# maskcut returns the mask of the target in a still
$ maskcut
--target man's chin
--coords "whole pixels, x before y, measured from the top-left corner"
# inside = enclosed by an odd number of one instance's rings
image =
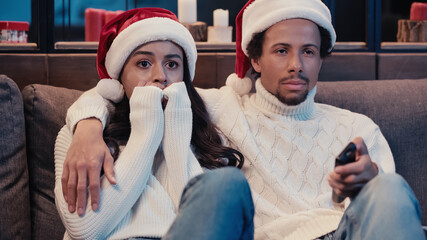
[[[307,97],[308,93],[308,91],[305,91],[301,93],[289,93],[283,94],[277,93],[276,96],[278,100],[285,104],[290,106],[294,106],[298,105],[303,102],[304,102]]]

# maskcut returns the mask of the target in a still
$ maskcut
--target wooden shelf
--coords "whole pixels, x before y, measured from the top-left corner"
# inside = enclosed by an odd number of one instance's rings
[[[427,50],[427,42],[382,42],[381,47],[382,49],[393,50]],[[55,49],[64,50],[97,50],[98,46],[98,42],[86,42],[82,41],[74,42],[62,42],[55,42]],[[220,51],[235,51],[235,42],[229,43],[218,43],[200,42],[196,42],[197,50]],[[0,50],[37,50],[37,43],[0,43]],[[368,48],[365,42],[336,42],[334,49],[337,50],[359,50]]]
[[[366,49],[367,47],[367,46],[366,42],[336,42],[334,48],[334,50],[357,50]]]
[[[90,42],[80,41],[76,42],[64,41],[62,42],[56,42],[55,45],[55,49],[68,50],[97,50],[98,46],[98,42]]]
[[[0,43],[0,50],[37,50],[37,44],[35,43]]]
[[[235,51],[236,42],[226,43],[219,43],[201,42],[196,42],[196,46],[198,50],[218,50],[218,51],[222,50]]]
[[[65,50],[63,49],[71,50],[69,49],[84,50],[96,50],[98,46],[98,42],[80,42],[55,42],[55,49],[60,49]],[[220,43],[200,42],[196,42],[196,46],[198,50],[223,51],[235,51],[235,42],[227,43]],[[337,42],[334,49],[339,50],[355,50],[366,49],[366,42]]]
[[[71,49],[80,50],[97,50],[98,46],[98,42],[87,42],[82,41],[78,42],[56,42],[55,45],[55,49],[66,50],[73,50]],[[216,43],[200,42],[196,42],[196,46],[198,50],[235,50],[235,42],[229,43]]]
[[[381,47],[382,49],[393,50],[427,50],[427,42],[383,42],[381,43]]]

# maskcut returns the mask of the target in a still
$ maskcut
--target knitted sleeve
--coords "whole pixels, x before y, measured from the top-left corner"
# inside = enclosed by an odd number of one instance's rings
[[[236,111],[241,109],[241,97],[235,93],[235,92],[230,86],[224,86],[219,89],[202,89],[198,88],[196,89],[199,94],[203,100],[206,106],[208,112],[212,121],[216,124],[221,116],[227,111]]]
[[[380,130],[379,126],[376,124],[368,117],[363,115],[359,115],[360,119],[356,125],[355,134],[357,136],[361,136],[367,146],[370,157],[373,162],[377,163],[380,173],[386,173],[395,172],[395,165],[392,153],[387,141]]]
[[[70,107],[67,112],[66,121],[67,126],[70,128],[71,132],[73,132],[76,125],[79,121],[87,118],[94,117],[98,119],[102,122],[103,127],[105,127],[109,115],[109,111],[113,111],[113,106],[110,101],[104,98],[97,92],[95,87],[83,93]]]
[[[55,148],[55,198],[58,211],[70,237],[81,239],[105,239],[110,234],[123,218],[130,210],[142,193],[147,184],[151,171],[154,157],[163,136],[164,128],[164,116],[161,105],[162,91],[156,87],[136,87],[130,100],[130,119],[132,128],[128,143],[121,153],[115,164],[114,168],[117,184],[112,186],[105,177],[101,178],[100,208],[96,211],[92,211],[89,198],[87,208],[85,215],[79,217],[76,213],[70,213],[66,202],[62,193],[61,178],[65,157],[72,138],[72,133],[69,128],[65,127],[61,130],[57,138]]]
[[[162,145],[163,147],[169,178],[173,187],[170,192],[174,204],[177,208],[183,190],[188,181],[195,175],[202,173],[202,169],[191,149],[190,144],[192,133],[192,113],[191,104],[184,82],[172,84],[164,90],[164,95],[168,96],[168,102],[164,111],[165,119],[165,131]]]

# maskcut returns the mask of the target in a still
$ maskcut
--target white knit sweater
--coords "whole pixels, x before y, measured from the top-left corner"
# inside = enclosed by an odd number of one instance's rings
[[[355,136],[361,136],[366,143],[372,160],[378,164],[381,172],[394,172],[395,168],[391,150],[376,124],[366,116],[331,106],[313,102],[317,87],[311,91],[304,102],[296,106],[287,106],[266,90],[259,79],[256,83],[256,94],[238,97],[230,87],[224,87],[219,90],[198,90],[206,104],[214,123],[227,138],[231,146],[239,150],[245,156],[244,172],[251,187],[255,208],[255,239],[313,239],[336,229],[344,211],[344,206],[333,206],[331,199],[331,189],[327,182],[327,175],[333,170],[335,157]]]
[[[130,109],[131,133],[128,141],[116,162],[114,167],[117,185],[112,186],[104,176],[101,180],[101,190],[99,210],[92,211],[88,199],[87,213],[81,217],[74,213],[69,213],[67,204],[62,194],[61,179],[65,157],[71,142],[73,125],[68,124],[62,128],[57,138],[55,149],[55,172],[56,176],[55,191],[56,205],[66,229],[64,239],[123,239],[133,237],[160,237],[164,235],[175,218],[182,190],[190,178],[203,172],[192,151],[190,145],[192,126],[192,114],[190,101],[183,83],[172,85],[163,91],[156,87],[136,87],[130,100]],[[94,90],[85,93],[82,99],[100,99]],[[163,112],[161,104],[163,94],[169,97],[168,104]],[[68,114],[73,116],[73,107]],[[161,145],[164,151],[157,151]]]
[[[391,150],[376,124],[366,116],[331,106],[314,102],[315,87],[304,102],[296,106],[287,106],[279,101],[263,87],[259,79],[256,83],[256,94],[239,96],[229,87],[205,90],[197,89],[205,102],[209,113],[214,123],[225,137],[228,145],[237,149],[244,155],[245,159],[243,170],[250,184],[255,207],[255,239],[313,239],[336,229],[344,211],[344,206],[333,206],[331,199],[331,189],[327,182],[327,175],[333,170],[335,158],[348,142],[357,136],[361,136],[365,142],[372,160],[378,164],[380,172],[394,172],[395,168]],[[105,121],[106,104],[94,103],[79,98],[80,103],[97,110],[86,113],[82,107],[74,112],[69,112],[71,122],[70,126],[74,126],[80,119],[93,116]],[[102,114],[93,114],[93,112],[105,112]]]

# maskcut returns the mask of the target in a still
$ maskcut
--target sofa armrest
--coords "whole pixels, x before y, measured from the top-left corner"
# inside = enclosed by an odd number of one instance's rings
[[[414,191],[420,203],[423,218],[421,223],[427,226],[427,183],[426,167],[427,161],[427,149],[424,144],[427,143],[427,78],[425,79],[374,80],[368,81],[318,82],[318,91],[316,97],[316,101],[351,110],[368,116],[379,126],[381,131],[387,140],[392,151],[396,166],[396,172],[403,176]]]
[[[27,144],[27,152],[30,186],[31,211],[32,239],[62,239],[65,229],[61,221],[55,205],[54,194],[55,175],[54,170],[54,146],[57,135],[60,129],[65,123],[66,112],[68,108],[78,97],[82,92],[75,90],[45,85],[34,84],[25,87],[22,92],[24,103]]]
[[[26,154],[24,115],[22,97],[18,87],[14,81],[4,75],[0,75],[0,180],[0,214],[0,239],[30,239],[30,206],[28,180],[28,174]]]

